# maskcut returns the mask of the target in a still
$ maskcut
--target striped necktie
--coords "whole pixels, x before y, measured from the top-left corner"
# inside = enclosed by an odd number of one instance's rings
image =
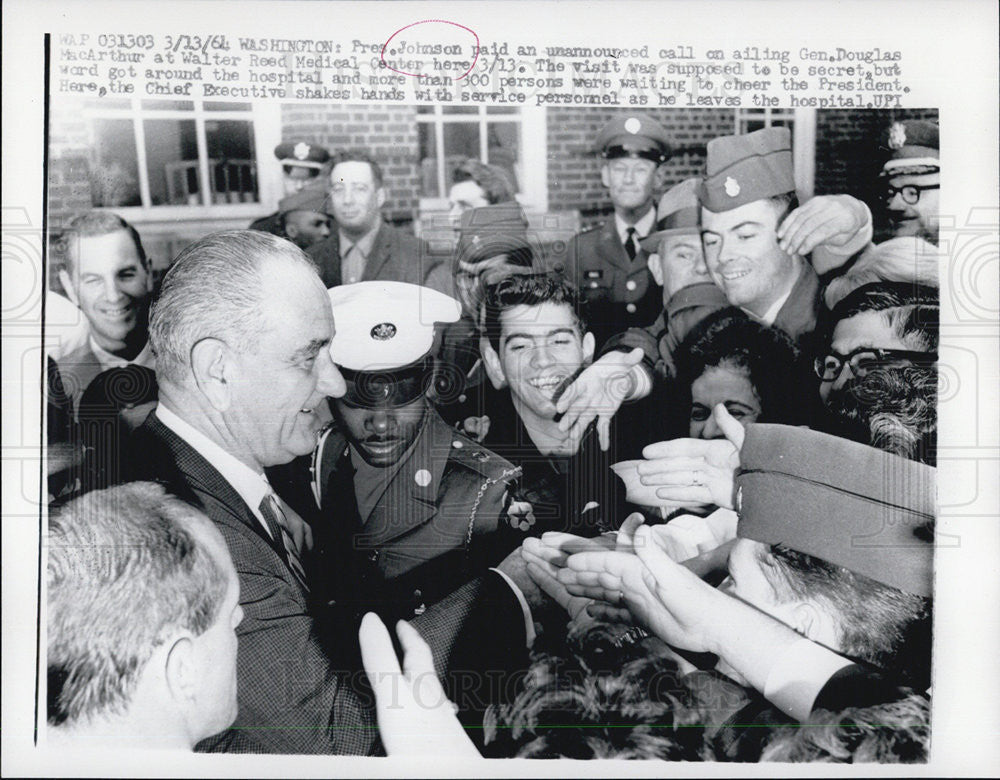
[[[287,528],[286,517],[275,494],[266,494],[260,504],[259,509],[274,539],[282,542],[286,555],[286,561],[304,591],[309,592],[305,572],[298,550]]]

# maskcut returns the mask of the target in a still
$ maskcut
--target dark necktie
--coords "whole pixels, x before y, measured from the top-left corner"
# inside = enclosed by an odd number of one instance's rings
[[[304,591],[309,592],[304,570],[298,550],[287,528],[287,521],[283,510],[273,494],[267,494],[261,501],[259,509],[274,539],[281,542],[286,553],[287,562],[291,570],[298,580]]]
[[[630,261],[634,261],[637,255],[636,236],[636,229],[632,227],[627,228],[627,233],[624,245],[625,251]]]

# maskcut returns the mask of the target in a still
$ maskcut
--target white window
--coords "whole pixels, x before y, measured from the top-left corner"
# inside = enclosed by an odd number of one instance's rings
[[[735,134],[744,134],[768,127],[779,126],[788,127],[792,133],[792,145],[796,187],[800,200],[804,201],[813,195],[815,176],[815,139],[816,117],[815,109],[763,108],[746,108],[735,110]]]
[[[133,222],[185,219],[240,218],[261,213],[274,185],[259,180],[258,161],[270,158],[271,133],[262,141],[256,128],[257,109],[250,103],[191,100],[147,100],[137,98],[96,102],[84,112],[92,134],[90,168],[91,206],[112,209]]]
[[[453,171],[461,160],[470,157],[506,169],[516,186],[518,199],[528,210],[543,211],[547,208],[547,189],[545,177],[545,111],[501,106],[472,106],[418,105],[417,110],[419,150],[420,207],[422,212],[446,209]]]

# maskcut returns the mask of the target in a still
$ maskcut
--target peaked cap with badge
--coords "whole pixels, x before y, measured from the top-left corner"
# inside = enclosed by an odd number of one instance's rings
[[[383,613],[408,618],[503,559],[522,539],[507,522],[508,486],[518,478],[520,470],[472,440],[452,430],[429,403],[418,436],[397,462],[381,468],[360,461],[345,433],[336,426],[324,433],[314,454],[312,470],[313,490],[323,515],[330,519],[330,526],[321,530],[326,548],[349,552],[332,576],[347,579],[330,589],[339,593],[357,593],[359,609],[377,600]],[[371,281],[329,289],[336,331],[330,346],[331,356],[348,381],[346,403],[379,410],[414,402],[427,391],[433,371],[437,325],[457,321],[461,310],[457,301],[434,290],[404,283]]]
[[[881,149],[888,152],[889,156],[880,175],[884,177],[907,175],[918,175],[936,173],[940,172],[939,147],[939,128],[937,124],[924,120],[909,120],[893,123],[883,134],[880,145]]]
[[[665,128],[654,119],[639,113],[630,113],[609,122],[597,136],[595,147],[604,159],[612,159],[624,157],[636,157],[649,160],[659,164],[664,162],[670,157],[670,138]]]

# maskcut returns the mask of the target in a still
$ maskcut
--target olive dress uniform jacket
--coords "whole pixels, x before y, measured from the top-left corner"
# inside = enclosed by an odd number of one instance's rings
[[[688,286],[677,291],[652,325],[644,328],[633,328],[610,338],[600,353],[641,348],[644,353],[643,361],[654,377],[665,379],[673,376],[675,371],[674,352],[691,330],[703,319],[713,312],[729,305],[724,293],[713,283],[706,282]],[[812,338],[823,303],[819,278],[811,266],[806,264],[772,325],[790,336],[804,352],[812,348]]]
[[[616,227],[613,216],[603,224],[579,234],[570,241],[565,256],[554,255],[552,259],[553,270],[560,272],[578,288],[589,331],[594,334],[599,350],[609,337],[630,327],[642,327],[653,321],[662,309],[662,292],[647,268],[648,254],[638,245],[635,260],[630,262]]]
[[[373,486],[379,493],[367,517],[362,516],[357,497],[356,475],[347,438],[337,430],[328,431],[316,453],[314,477],[320,497],[321,527],[316,528],[320,544],[339,565],[325,567],[342,581],[331,585],[331,592],[341,592],[341,605],[358,610],[375,609],[388,619],[407,619],[501,561],[520,544],[523,536],[507,522],[508,490],[521,472],[507,461],[449,427],[433,409],[428,409],[425,424],[404,461],[394,468],[376,469],[387,481]]]
[[[361,281],[381,280],[405,282],[430,287],[451,296],[453,287],[449,255],[431,251],[427,243],[405,231],[383,222],[379,228],[367,259]],[[306,252],[316,264],[325,286],[329,288],[342,284],[339,232],[335,229],[330,237],[310,247]]]
[[[334,610],[323,613],[316,611],[288,565],[281,542],[272,539],[237,492],[205,458],[152,414],[136,433],[135,452],[141,454],[132,477],[158,480],[176,495],[200,508],[222,533],[239,577],[243,620],[238,629],[238,717],[231,728],[198,744],[198,751],[225,752],[376,754],[381,752],[371,694],[358,654],[357,623]],[[436,668],[452,701],[463,703],[449,673],[455,670],[478,668],[475,664],[517,663],[526,656],[524,616],[513,592],[498,575],[491,574],[468,583],[412,622],[432,648]],[[491,642],[469,645],[469,638],[490,635]]]

